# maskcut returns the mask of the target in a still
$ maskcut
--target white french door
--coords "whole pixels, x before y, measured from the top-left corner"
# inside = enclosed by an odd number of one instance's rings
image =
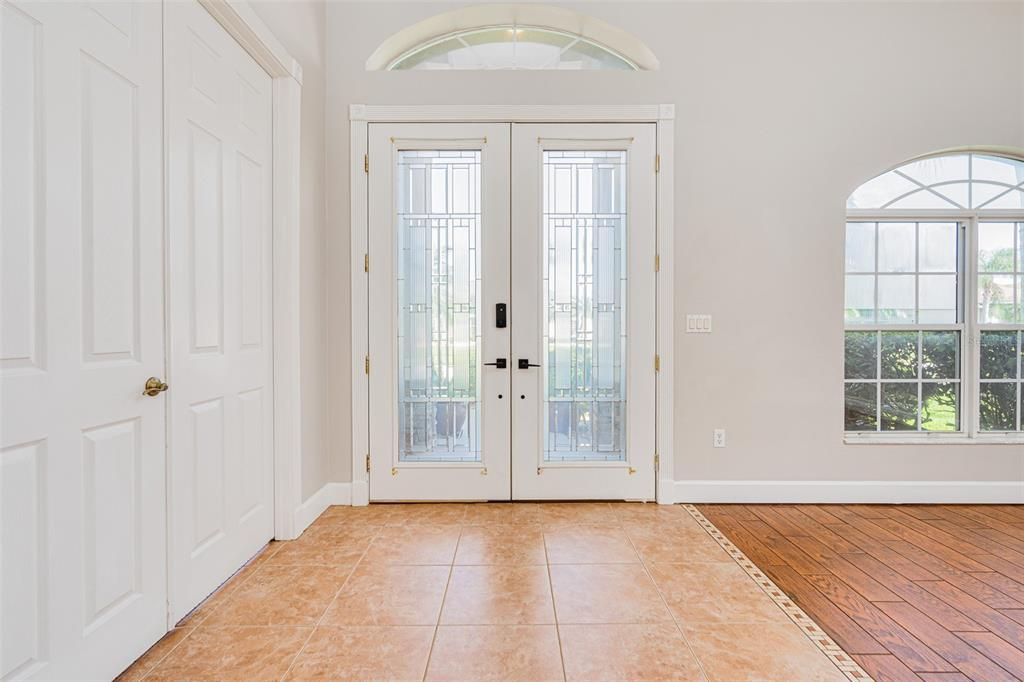
[[[272,79],[202,6],[192,0],[165,4],[166,131],[168,143],[167,202],[170,370],[169,412],[171,617],[176,620],[187,613],[273,537],[272,250]]]
[[[370,496],[372,500],[653,499],[655,487],[655,125],[645,124],[444,124],[369,124],[369,390]]]
[[[369,249],[370,492],[373,500],[508,500],[510,491],[509,432],[510,409],[509,328],[498,326],[497,305],[509,299],[509,208],[510,132],[508,124],[370,124]]]
[[[166,631],[165,395],[144,396],[146,378],[164,376],[161,58],[161,7],[150,3],[86,3],[0,2],[0,47],[2,51],[0,169],[0,527],[0,679],[112,679]]]
[[[518,312],[512,332],[512,346],[517,365],[513,373],[513,488],[514,499],[654,499],[655,486],[655,209],[655,126],[651,124],[518,124],[513,127],[512,239],[513,299]]]

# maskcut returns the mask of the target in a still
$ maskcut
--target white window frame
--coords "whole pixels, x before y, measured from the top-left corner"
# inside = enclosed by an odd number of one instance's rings
[[[954,444],[1024,444],[1024,432],[980,431],[980,331],[1017,330],[1021,328],[1021,324],[980,324],[977,320],[977,288],[978,224],[985,221],[1024,222],[1024,211],[1017,209],[847,209],[845,225],[852,222],[958,222],[964,234],[958,289],[962,294],[957,304],[964,306],[963,320],[954,325],[866,325],[844,324],[844,337],[846,331],[873,331],[880,327],[885,331],[919,331],[923,327],[961,329],[960,414],[960,432],[870,432],[844,431],[844,442],[850,444],[866,443],[905,444],[939,443]]]

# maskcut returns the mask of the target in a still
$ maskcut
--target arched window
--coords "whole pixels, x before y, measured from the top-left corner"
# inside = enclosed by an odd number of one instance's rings
[[[1024,160],[988,153],[967,152],[927,156],[882,174],[858,187],[848,198],[845,259],[845,430],[849,432],[878,432],[914,437],[940,432],[955,437],[1021,438],[1024,380]]]
[[[468,7],[432,17],[400,31],[383,43],[366,62],[367,70],[501,70],[524,69],[588,70],[649,70],[658,68],[657,60],[641,41],[621,30],[593,18],[561,8],[541,4],[513,5],[496,4]]]
[[[462,69],[561,69],[584,70],[603,69],[636,70],[636,66],[625,57],[604,46],[580,36],[545,27],[508,25],[468,30],[446,35],[414,48],[397,59],[389,68],[393,70],[426,69],[441,70]]]
[[[927,157],[911,162],[878,176],[860,186],[849,198],[847,206],[851,209],[974,209],[982,210],[1005,209],[1024,209],[1024,161],[990,154],[962,153]]]

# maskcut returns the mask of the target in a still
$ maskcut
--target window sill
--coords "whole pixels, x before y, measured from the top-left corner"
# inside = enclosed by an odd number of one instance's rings
[[[972,437],[962,433],[949,434],[941,433],[930,435],[915,434],[911,435],[905,435],[874,433],[849,433],[844,433],[844,444],[855,445],[1005,445],[1024,445],[1024,433],[998,433],[979,435]]]

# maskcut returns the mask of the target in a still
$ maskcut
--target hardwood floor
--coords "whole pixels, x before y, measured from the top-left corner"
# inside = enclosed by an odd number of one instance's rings
[[[1024,505],[697,505],[700,510],[877,680],[976,681],[1024,680]]]

